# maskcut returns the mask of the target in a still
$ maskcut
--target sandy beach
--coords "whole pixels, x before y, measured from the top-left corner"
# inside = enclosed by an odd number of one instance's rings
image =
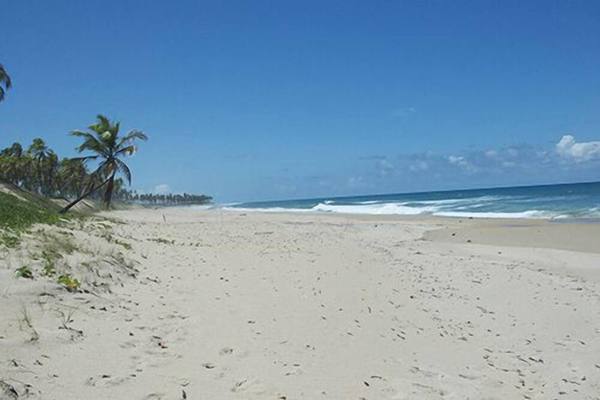
[[[111,222],[93,221],[43,234],[68,236],[78,247],[63,261],[82,281],[82,291],[72,293],[38,275],[43,265],[34,259],[42,234],[36,230],[16,249],[4,251],[0,272],[0,398],[89,399],[600,399],[600,224],[555,223],[544,221],[331,215],[322,214],[248,213],[169,208],[117,211],[106,214]],[[33,267],[35,279],[16,279],[14,270],[27,261]]]

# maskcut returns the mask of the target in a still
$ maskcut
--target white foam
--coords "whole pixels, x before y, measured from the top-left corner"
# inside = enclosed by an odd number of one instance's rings
[[[436,207],[412,207],[404,206],[403,203],[389,203],[346,205],[334,205],[321,203],[312,208],[313,211],[330,212],[335,213],[358,214],[381,215],[415,215],[434,212],[439,209]]]
[[[223,206],[224,210],[240,212],[300,213],[332,213],[378,215],[430,215],[463,218],[488,218],[559,219],[573,218],[570,213],[566,212],[533,209],[520,211],[483,211],[491,202],[507,200],[512,196],[482,196],[464,199],[449,199],[417,201],[398,201],[394,202],[376,201],[367,201],[350,204],[337,204],[332,199],[317,204],[311,208],[261,207],[239,207]],[[593,207],[580,214],[579,217],[596,218],[600,217],[600,207]]]
[[[516,198],[515,196],[489,196],[483,196],[463,198],[447,199],[433,200],[411,201],[411,203],[418,203],[430,205],[454,205],[463,203],[464,204],[470,204],[479,202],[482,205],[486,203],[493,202],[508,200]]]
[[[187,208],[195,210],[208,210],[216,208],[218,208],[218,206],[210,204],[208,205],[192,205],[186,206]]]
[[[477,218],[518,218],[516,219],[525,218],[535,218],[540,219],[553,217],[546,212],[538,210],[529,210],[522,212],[472,212],[450,211],[437,212],[433,214],[439,216],[453,217],[470,218],[468,217]]]
[[[222,210],[228,211],[241,212],[261,212],[280,213],[284,213],[291,212],[289,213],[306,212],[311,212],[314,210],[312,209],[290,208],[276,207],[252,208],[234,207],[222,207]]]
[[[473,218],[533,218],[537,219],[552,218],[560,218],[564,215],[550,213],[546,211],[536,210],[529,210],[521,212],[492,212],[442,211],[440,207],[431,206],[419,207],[411,207],[403,205],[405,203],[385,203],[369,204],[337,205],[324,203],[320,203],[311,208],[294,208],[276,207],[254,208],[228,207],[223,207],[223,210],[239,212],[257,212],[280,213],[335,213],[352,214],[375,215],[418,215],[425,214],[448,217]]]

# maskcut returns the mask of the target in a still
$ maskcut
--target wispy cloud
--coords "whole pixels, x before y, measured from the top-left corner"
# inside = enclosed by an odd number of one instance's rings
[[[485,185],[535,183],[534,182],[591,180],[600,179],[597,165],[600,161],[600,141],[578,142],[571,136],[565,135],[554,147],[543,147],[524,144],[477,150],[466,150],[448,154],[427,152],[372,157],[372,180],[378,180],[375,184],[385,184],[385,181],[393,182],[398,186],[426,184],[430,186],[471,186],[475,184]]]
[[[360,193],[386,193],[475,187],[600,180],[600,141],[578,142],[567,135],[549,146],[536,146],[529,144],[520,144],[477,150],[470,149],[448,153],[426,152],[366,155],[358,157],[359,163],[345,165],[341,168],[333,168],[321,174],[298,174],[291,170],[282,171],[280,176],[271,180],[277,183],[278,197],[314,197],[334,195],[348,195]]]

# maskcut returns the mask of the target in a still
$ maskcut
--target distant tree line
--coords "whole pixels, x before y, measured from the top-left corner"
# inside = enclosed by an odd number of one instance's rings
[[[20,143],[14,143],[10,146],[0,150],[0,181],[8,182],[16,186],[43,196],[66,199],[68,203],[61,212],[65,212],[85,198],[101,199],[108,210],[113,199],[142,203],[166,205],[205,204],[210,202],[213,198],[203,195],[179,194],[138,194],[125,189],[125,183],[131,185],[132,172],[124,161],[125,157],[133,155],[137,150],[136,142],[148,140],[146,134],[138,130],[132,130],[123,135],[120,130],[120,123],[112,121],[103,115],[97,115],[96,122],[84,130],[74,130],[71,135],[81,139],[82,143],[76,149],[81,153],[87,153],[81,157],[61,159],[41,138],[34,139],[30,146],[25,149]],[[0,63],[0,103],[4,100],[6,92],[12,87],[12,81],[4,66]],[[89,170],[87,164],[90,160],[96,164],[95,170]]]
[[[139,194],[125,189],[125,183],[131,184],[131,171],[123,159],[134,154],[137,150],[136,141],[145,141],[149,139],[143,131],[132,130],[123,135],[120,130],[121,123],[110,120],[103,115],[97,115],[96,122],[84,130],[74,130],[71,135],[81,139],[82,143],[77,147],[78,151],[87,155],[74,158],[61,158],[39,138],[34,139],[30,146],[25,148],[19,143],[14,143],[10,146],[0,150],[0,182],[8,182],[18,187],[44,196],[64,199],[69,202],[60,212],[66,212],[77,203],[86,198],[101,199],[108,210],[114,199],[145,204],[164,205],[204,204],[212,201],[211,196],[188,194]],[[0,63],[0,103],[4,100],[6,93],[12,86],[12,81],[5,67]],[[86,165],[90,160],[96,164],[95,170],[89,170]]]
[[[8,147],[0,150],[0,181],[8,182],[20,188],[51,198],[61,198],[66,200],[77,199],[92,191],[86,197],[98,200],[105,200],[106,192],[91,189],[97,188],[106,183],[111,174],[104,173],[100,170],[89,170],[87,164],[88,159],[84,157],[70,158],[61,158],[40,138],[36,138],[29,146],[24,147],[19,143],[14,143]],[[211,196],[190,194],[142,194],[127,189],[124,178],[114,178],[111,193],[112,199],[125,202],[153,205],[186,205],[211,203]]]
[[[212,197],[205,195],[198,195],[185,193],[181,194],[158,194],[146,193],[140,194],[126,190],[122,190],[118,195],[123,201],[149,205],[202,205],[212,203]]]

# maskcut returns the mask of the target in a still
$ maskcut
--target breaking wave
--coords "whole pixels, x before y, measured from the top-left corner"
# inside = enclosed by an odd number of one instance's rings
[[[346,197],[236,204],[224,205],[223,209],[239,211],[257,212],[328,213],[378,215],[428,215],[467,218],[516,218],[567,219],[571,218],[600,219],[600,183],[557,185],[471,190],[407,194]]]

